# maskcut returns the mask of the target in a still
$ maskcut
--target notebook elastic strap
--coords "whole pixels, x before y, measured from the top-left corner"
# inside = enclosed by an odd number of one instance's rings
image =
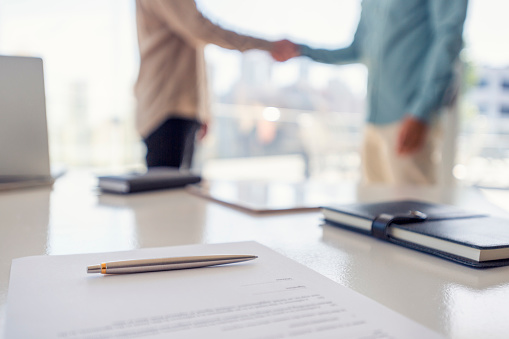
[[[401,224],[418,223],[425,221],[427,219],[427,215],[419,211],[410,211],[406,214],[398,215],[394,215],[386,214],[382,213],[375,218],[372,224],[371,231],[373,236],[380,239],[385,240],[389,239],[389,234],[388,230],[389,226],[393,223]]]

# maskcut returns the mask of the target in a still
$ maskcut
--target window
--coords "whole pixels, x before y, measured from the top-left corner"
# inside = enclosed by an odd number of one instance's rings
[[[0,4],[0,53],[42,56],[45,63],[46,91],[52,162],[69,166],[104,167],[142,166],[144,149],[134,127],[135,104],[132,88],[137,75],[138,59],[134,1],[118,0],[2,0]],[[208,45],[206,52],[212,90],[214,119],[209,136],[199,147],[197,163],[206,170],[224,159],[240,159],[247,157],[296,156],[309,165],[306,171],[317,176],[342,173],[339,177],[350,178],[346,173],[358,173],[359,132],[362,126],[367,73],[363,66],[327,66],[301,58],[280,64],[272,62],[266,53],[252,52],[242,54]],[[226,28],[272,40],[286,38],[318,47],[331,48],[347,45],[352,40],[360,10],[360,1],[319,0],[295,4],[295,0],[196,0],[205,15]],[[463,60],[468,60],[472,74],[478,74],[480,65],[503,69],[508,66],[509,50],[503,43],[509,34],[509,28],[505,23],[509,5],[506,0],[481,1],[471,0],[464,32],[465,48],[462,54]],[[487,108],[500,106],[500,102],[493,104],[483,97],[478,109],[483,113],[482,120],[477,114],[476,103],[465,95],[463,100],[470,100],[461,105],[462,132],[459,159],[466,167],[475,165],[474,156],[468,152],[484,146],[466,144],[483,141],[482,137],[473,138],[471,133],[485,133],[492,124],[484,123],[490,118]],[[465,88],[489,88],[491,78],[483,77],[478,81],[468,73],[464,75]],[[502,88],[509,89],[509,77],[501,83]],[[503,115],[508,109],[502,106]]]

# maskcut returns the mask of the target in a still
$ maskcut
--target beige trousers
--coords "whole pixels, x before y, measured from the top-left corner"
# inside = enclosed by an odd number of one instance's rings
[[[440,152],[442,140],[441,125],[438,120],[432,124],[424,146],[421,150],[414,154],[402,156],[398,155],[396,151],[397,140],[401,122],[385,125],[381,125],[366,124],[364,132],[364,139],[362,149],[362,165],[363,183],[370,184],[376,183],[404,185],[429,185],[436,184],[441,156]]]

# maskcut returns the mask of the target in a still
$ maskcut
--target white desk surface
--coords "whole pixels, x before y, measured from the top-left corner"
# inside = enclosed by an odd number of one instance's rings
[[[94,189],[95,177],[85,174],[71,173],[57,180],[53,188],[39,188],[0,192],[0,334],[3,333],[11,260],[18,257],[47,254],[53,255],[127,250],[145,247],[157,247],[201,243],[210,243],[255,240],[313,269],[335,281],[359,292],[420,323],[450,338],[509,338],[509,267],[481,270],[466,267],[352,232],[330,227],[320,227],[320,212],[292,213],[281,213],[259,216],[251,215],[190,194],[183,189],[159,191],[128,196],[102,195]],[[504,209],[509,210],[509,191],[490,191],[482,192],[470,189],[358,187],[352,184],[338,186],[344,193],[339,196],[337,203],[377,201],[399,198],[418,198],[432,201],[448,203],[508,217]]]

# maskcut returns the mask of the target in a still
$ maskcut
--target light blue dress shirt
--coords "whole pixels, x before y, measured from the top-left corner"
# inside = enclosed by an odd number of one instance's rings
[[[366,64],[368,68],[368,121],[379,125],[400,121],[404,115],[411,114],[422,121],[428,122],[434,113],[444,104],[445,93],[453,78],[454,64],[462,47],[462,35],[467,7],[467,0],[363,0],[360,20],[352,44],[348,47],[335,50],[315,49],[301,44],[301,54],[319,62],[334,64],[340,64],[361,62]]]

